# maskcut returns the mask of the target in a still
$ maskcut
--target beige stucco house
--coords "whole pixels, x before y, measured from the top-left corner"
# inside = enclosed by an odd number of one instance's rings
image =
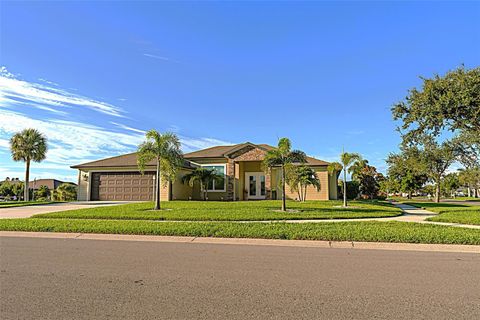
[[[280,176],[280,171],[274,168],[267,173],[262,170],[261,163],[266,152],[273,147],[265,144],[255,144],[247,142],[242,144],[213,147],[185,154],[185,161],[175,180],[162,187],[161,194],[161,200],[201,200],[200,186],[196,185],[191,187],[187,184],[182,183],[182,177],[199,166],[214,169],[220,174],[225,175],[223,181],[213,181],[208,187],[208,200],[231,201],[246,200],[281,199]],[[153,200],[154,196],[155,176],[155,166],[153,162],[148,165],[143,175],[138,170],[136,152],[73,166],[71,167],[79,170],[78,181],[78,200],[121,200],[130,201],[135,200],[146,201]],[[307,200],[322,200],[337,199],[337,173],[329,174],[327,167],[329,163],[308,156],[306,164],[314,169],[321,183],[321,188],[319,192],[313,187],[309,187],[307,194]],[[287,187],[286,194],[288,198],[296,199],[297,195]]]

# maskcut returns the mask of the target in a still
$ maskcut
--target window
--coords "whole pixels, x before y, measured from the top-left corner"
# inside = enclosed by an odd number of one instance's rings
[[[225,173],[226,165],[220,164],[222,165],[202,165],[202,167],[208,169],[212,170],[212,169],[218,174],[222,176],[222,179],[210,182],[207,187],[207,191],[225,191]]]

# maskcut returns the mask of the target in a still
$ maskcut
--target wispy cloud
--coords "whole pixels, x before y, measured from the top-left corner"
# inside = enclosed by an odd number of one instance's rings
[[[24,104],[44,110],[56,113],[66,112],[70,108],[87,108],[110,116],[123,117],[125,112],[120,108],[110,104],[92,99],[57,88],[50,86],[56,84],[49,81],[47,85],[25,81],[17,78],[4,67],[0,67],[0,103],[5,107],[13,105]]]
[[[134,132],[138,133],[145,134],[146,132],[147,131],[139,129],[131,127],[130,127],[126,125],[111,121],[110,122],[110,123],[120,128],[125,130]]]
[[[147,57],[157,59],[159,60],[170,61],[170,59],[166,57],[161,56],[152,54],[144,53],[143,55]]]

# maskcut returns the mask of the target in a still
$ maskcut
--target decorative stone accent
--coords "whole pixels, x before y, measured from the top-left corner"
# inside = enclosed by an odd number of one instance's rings
[[[264,159],[265,155],[265,151],[259,148],[255,148],[250,146],[243,148],[240,150],[231,155],[231,158],[236,160],[234,161],[261,161]]]
[[[234,170],[235,168],[235,164],[234,160],[230,159],[229,159],[226,167],[227,182],[226,189],[227,195],[225,200],[230,201],[234,200],[234,192],[235,178],[235,174]]]

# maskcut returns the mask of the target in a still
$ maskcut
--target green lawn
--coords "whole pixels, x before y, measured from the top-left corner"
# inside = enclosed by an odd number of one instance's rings
[[[357,201],[349,201],[350,208],[341,208],[341,201],[309,201],[304,203],[289,201],[286,206],[299,212],[277,212],[281,205],[280,201],[273,200],[271,201],[212,202],[196,201],[177,201],[165,202],[161,204],[164,210],[152,211],[153,203],[147,202],[122,205],[90,208],[38,215],[34,218],[45,219],[108,219],[135,220],[217,221],[245,221],[317,219],[367,218],[382,217],[392,217],[402,214],[400,210],[387,202]]]
[[[161,222],[141,220],[104,220],[82,219],[30,219],[0,219],[0,230],[9,231],[69,232],[86,233],[131,234],[148,235],[181,236],[210,237],[282,239],[345,241],[391,242],[450,244],[461,244],[480,245],[480,230],[402,222],[386,222],[366,221],[344,222],[302,223],[270,222],[266,223],[255,222],[249,223],[221,222]]]
[[[426,219],[430,221],[443,222],[456,223],[476,225],[480,225],[480,206],[476,206],[459,203],[450,203],[418,202],[405,201],[404,203],[408,204],[428,210],[439,214],[439,215]]]
[[[41,205],[54,203],[56,202],[50,201],[26,201],[28,202],[22,201],[10,201],[6,202],[0,202],[0,210],[1,208],[16,207],[28,206],[37,205]]]

